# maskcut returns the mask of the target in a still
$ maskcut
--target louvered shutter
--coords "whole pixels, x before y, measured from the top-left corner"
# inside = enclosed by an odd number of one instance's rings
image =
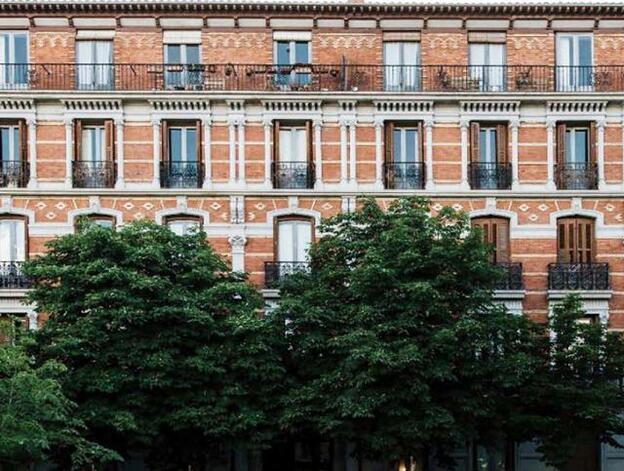
[[[279,120],[275,120],[273,128],[273,159],[275,163],[280,162],[280,130],[281,126]]]
[[[492,238],[494,242],[495,250],[495,263],[504,263],[509,262],[510,249],[509,230],[509,220],[502,218],[494,218],[492,225],[493,231]]]
[[[114,162],[114,124],[113,120],[107,119],[104,123],[105,152],[105,160],[110,162]]]
[[[312,120],[307,120],[305,124],[306,136],[306,148],[307,158],[306,160],[308,164],[313,164],[313,135]]]
[[[386,188],[393,188],[394,184],[394,172],[392,166],[395,160],[394,151],[394,132],[395,126],[392,121],[386,121],[384,128],[384,149],[385,171]]]
[[[480,162],[480,150],[479,146],[480,138],[480,127],[479,123],[475,122],[470,122],[470,157],[472,162]]]
[[[496,126],[496,139],[497,163],[501,164],[508,162],[508,128],[507,124],[501,123]]]
[[[557,259],[559,263],[572,263],[574,260],[574,249],[575,229],[574,218],[562,218],[557,221],[557,250],[558,248]]]
[[[167,120],[162,120],[161,123],[161,162],[168,162],[169,158],[169,126]]]
[[[74,160],[79,161],[77,160],[82,160],[82,120],[75,120],[74,123]]]
[[[556,144],[557,164],[560,165],[565,164],[566,160],[565,156],[566,148],[566,123],[558,123],[556,127]]]
[[[588,144],[588,149],[589,153],[588,157],[589,159],[589,163],[593,164],[596,163],[596,148],[597,144],[596,131],[596,122],[591,122],[589,127]]]
[[[577,242],[576,251],[577,257],[575,261],[579,263],[591,263],[593,260],[593,250],[594,246],[593,239],[593,221],[586,218],[580,218],[576,220],[576,230]]]
[[[202,145],[202,125],[201,120],[195,120],[195,126],[196,140],[195,138],[196,147],[195,152],[197,165],[199,166],[202,161],[203,148]]]
[[[28,159],[28,139],[26,122],[23,118],[18,121],[18,129],[19,151],[19,156],[16,157],[22,162],[26,162]]]

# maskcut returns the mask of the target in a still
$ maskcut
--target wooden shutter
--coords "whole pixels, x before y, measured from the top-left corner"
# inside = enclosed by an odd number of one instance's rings
[[[202,125],[201,120],[196,120],[195,124],[196,138],[196,161],[199,165],[202,161],[203,150],[202,143]]]
[[[169,159],[169,126],[167,120],[162,120],[161,123],[161,162],[167,162]]]
[[[594,164],[596,161],[596,148],[597,144],[596,129],[596,123],[592,121],[589,126],[588,141],[589,163]]]
[[[308,120],[305,124],[306,136],[306,144],[307,160],[308,164],[313,164],[313,134],[312,121]]]
[[[19,156],[16,156],[20,161],[25,162],[28,160],[28,140],[26,122],[23,118],[18,121],[18,129],[19,151]]]
[[[494,243],[495,257],[494,263],[502,263],[509,262],[510,249],[509,244],[509,220],[502,218],[492,218],[492,239]]]
[[[105,160],[110,162],[114,161],[114,121],[109,119],[104,122],[105,147]]]
[[[561,165],[565,163],[565,159],[566,127],[566,123],[557,123],[556,130],[556,136],[557,164]]]
[[[74,160],[82,160],[82,120],[75,120],[74,123]]]
[[[508,163],[508,127],[506,123],[501,123],[496,125],[496,150],[497,154],[496,157],[497,163]]]
[[[424,145],[423,124],[422,120],[417,123],[417,134],[418,142],[419,156],[420,162],[425,162],[424,151],[425,153]]]
[[[275,120],[273,127],[273,161],[277,163],[280,159],[280,134],[281,124],[279,120]]]
[[[492,245],[493,249],[490,259],[492,263],[499,263],[508,262],[510,258],[510,250],[509,223],[508,219],[500,217],[484,217],[480,218],[476,218],[471,221],[472,226],[482,229],[484,243]]]
[[[588,218],[560,218],[557,222],[557,226],[558,261],[562,263],[589,263],[593,261],[595,248],[594,239],[594,224],[592,219]]]
[[[472,162],[479,162],[480,158],[480,151],[479,147],[480,137],[480,127],[479,123],[475,122],[470,122],[470,157]]]
[[[386,121],[384,124],[384,155],[385,165],[384,174],[385,183],[387,188],[393,188],[394,184],[394,171],[388,169],[395,159],[394,152],[394,136],[395,124],[391,121]]]

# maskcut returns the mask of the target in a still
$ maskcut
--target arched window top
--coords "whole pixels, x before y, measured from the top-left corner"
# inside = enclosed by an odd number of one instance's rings
[[[171,231],[180,236],[189,234],[202,229],[203,219],[196,215],[184,214],[179,214],[166,216],[163,220],[164,223]]]
[[[471,219],[471,226],[482,229],[484,241],[492,246],[493,250],[491,256],[493,263],[505,263],[510,261],[510,222],[508,218],[497,216],[482,216]]]

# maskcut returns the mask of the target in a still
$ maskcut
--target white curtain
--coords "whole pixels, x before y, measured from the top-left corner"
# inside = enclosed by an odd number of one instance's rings
[[[199,227],[198,221],[188,220],[177,220],[175,221],[171,221],[168,225],[169,229],[177,235],[181,236],[189,234],[192,231]]]
[[[280,129],[279,139],[280,143],[280,147],[279,158],[281,162],[305,162],[307,159],[307,134],[305,128],[290,128]]]
[[[25,230],[23,221],[9,220],[0,220],[0,261],[21,261],[25,260]]]
[[[95,44],[94,61],[96,69],[95,71],[96,83],[98,85],[107,85],[111,84],[112,72],[111,66],[112,62],[112,42],[108,41],[97,41]]]
[[[93,84],[94,80],[94,77],[92,65],[94,63],[93,50],[93,43],[90,41],[78,41],[76,44],[76,61],[78,69],[78,81],[79,85],[84,86]]]
[[[278,224],[278,259],[282,262],[305,262],[307,259],[307,254],[311,241],[311,236],[312,230],[311,223],[306,221],[283,221]]]
[[[572,76],[570,73],[570,68],[573,64],[573,36],[559,36],[557,39],[556,58],[557,68],[557,87],[559,91],[563,91],[571,89],[573,85],[571,80]]]

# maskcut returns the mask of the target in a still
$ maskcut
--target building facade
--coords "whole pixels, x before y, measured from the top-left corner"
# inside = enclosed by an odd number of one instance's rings
[[[431,199],[433,212],[446,205],[467,212],[495,247],[492,261],[507,270],[495,296],[513,312],[545,323],[553,304],[570,291],[579,292],[590,322],[603,322],[615,331],[624,327],[624,7],[615,2],[592,5],[499,1],[467,6],[460,2],[295,1],[279,3],[122,0],[60,1],[4,0],[0,5],[0,313],[22,315],[32,329],[45,320],[22,301],[27,285],[20,272],[21,261],[42,253],[47,240],[74,231],[76,220],[86,216],[113,227],[144,218],[154,219],[180,233],[200,224],[216,250],[264,290],[268,304],[277,302],[276,280],[305,266],[305,253],[321,218],[355,209],[359,195],[372,195],[384,206],[400,195],[421,195]],[[622,452],[605,448],[600,452],[603,471],[622,469]],[[518,470],[538,470],[532,450],[517,453]]]

